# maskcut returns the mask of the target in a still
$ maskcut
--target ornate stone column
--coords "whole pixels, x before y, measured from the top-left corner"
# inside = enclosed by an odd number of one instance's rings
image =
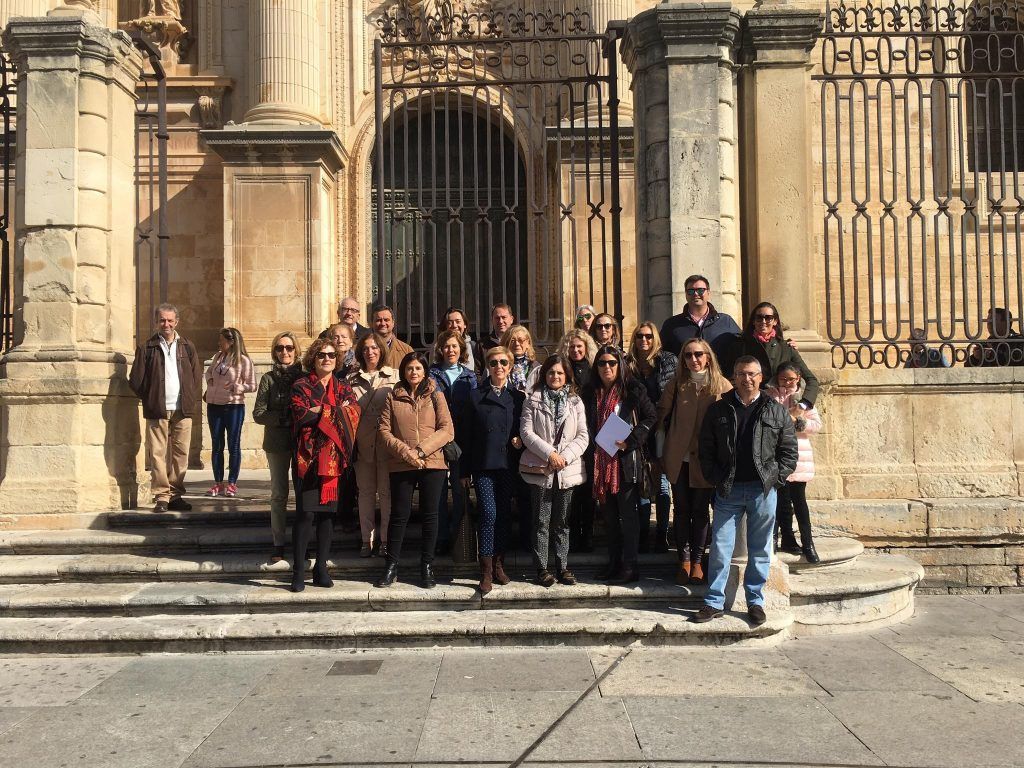
[[[22,516],[107,510],[133,504],[137,490],[136,462],[140,446],[139,403],[127,386],[126,372],[133,350],[135,279],[133,264],[133,199],[135,156],[135,87],[143,61],[126,36],[92,22],[92,11],[69,9],[46,18],[17,18],[9,24],[2,40],[18,68],[15,249],[15,346],[0,362],[0,514]]]
[[[317,0],[249,0],[250,82],[250,108],[245,117],[246,123],[321,124],[320,77],[320,29]]]
[[[681,310],[685,302],[684,280],[689,274],[702,273],[711,281],[717,308],[734,314],[738,308],[738,241],[736,230],[736,139],[734,49],[740,26],[740,13],[728,3],[661,3],[637,16],[627,25],[622,56],[633,77],[636,182],[638,294],[646,299],[640,315],[659,321]]]

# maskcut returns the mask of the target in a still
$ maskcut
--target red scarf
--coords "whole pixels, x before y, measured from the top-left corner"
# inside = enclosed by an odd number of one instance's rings
[[[753,334],[756,339],[763,344],[768,344],[776,335],[776,329],[773,327],[767,332],[763,334],[758,333],[755,329]]]
[[[609,496],[613,496],[619,492],[620,471],[620,451],[613,456],[609,456],[601,447],[595,447],[594,454],[594,468],[593,497],[598,504],[604,504]],[[607,390],[600,390],[597,399],[597,431],[601,429],[620,401],[620,395],[617,387],[612,387]]]
[[[338,401],[355,400],[350,390],[346,393],[348,385],[332,376],[323,390],[323,398],[317,402],[308,402],[304,404],[307,409],[317,405],[321,406],[320,418],[315,427],[301,429],[297,447],[297,471],[300,479],[304,479],[315,460],[320,489],[320,504],[327,504],[338,499],[339,479],[350,460],[342,435],[341,412]],[[316,374],[311,374],[307,380],[311,395],[320,386]]]

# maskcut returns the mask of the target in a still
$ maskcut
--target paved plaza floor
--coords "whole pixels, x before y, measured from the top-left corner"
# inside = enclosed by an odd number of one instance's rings
[[[1024,765],[1024,595],[921,597],[913,620],[872,634],[791,640],[774,649],[704,648],[524,648],[192,655],[57,657],[0,657],[0,764],[13,767],[212,768],[254,766],[713,766],[995,766]]]

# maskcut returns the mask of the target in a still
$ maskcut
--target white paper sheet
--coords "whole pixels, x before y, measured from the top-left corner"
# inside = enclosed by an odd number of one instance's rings
[[[611,413],[595,439],[596,444],[610,456],[614,456],[619,450],[616,442],[623,441],[632,433],[632,426],[623,420],[617,414]]]

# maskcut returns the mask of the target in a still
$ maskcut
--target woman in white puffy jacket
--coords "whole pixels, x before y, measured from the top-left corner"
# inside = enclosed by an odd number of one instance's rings
[[[766,388],[771,397],[787,408],[792,419],[797,437],[799,454],[796,470],[786,479],[785,485],[778,494],[777,520],[777,530],[781,532],[781,540],[778,545],[779,550],[795,554],[802,554],[808,563],[816,563],[820,560],[813,542],[809,510],[806,498],[806,485],[814,477],[814,463],[810,435],[818,432],[822,426],[821,418],[813,406],[807,406],[804,397],[805,386],[799,367],[791,363],[782,363],[777,370],[774,383]],[[801,542],[797,545],[792,526],[794,513],[797,519]]]
[[[548,568],[550,538],[555,543],[557,581],[571,586],[577,581],[568,567],[567,559],[569,547],[569,513],[573,490],[585,481],[585,471],[582,458],[589,444],[589,436],[583,402],[575,391],[571,365],[562,356],[552,355],[541,366],[536,387],[528,396],[524,404],[521,418],[520,435],[525,449],[520,461],[520,473],[530,489],[533,517],[533,554],[538,573],[538,583],[546,587],[553,586],[556,578]]]

